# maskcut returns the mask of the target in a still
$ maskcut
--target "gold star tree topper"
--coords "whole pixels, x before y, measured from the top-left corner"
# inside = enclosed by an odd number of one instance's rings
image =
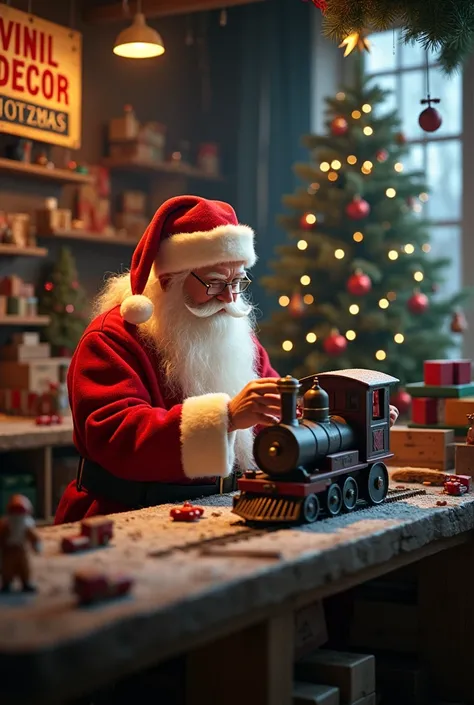
[[[370,43],[366,36],[364,32],[354,31],[346,37],[339,46],[339,48],[345,47],[344,58],[351,54],[356,47],[360,52],[366,51],[370,53]]]

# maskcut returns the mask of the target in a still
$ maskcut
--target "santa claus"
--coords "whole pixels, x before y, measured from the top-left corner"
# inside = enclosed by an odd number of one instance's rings
[[[81,457],[77,480],[67,486],[56,513],[55,523],[78,521],[83,517],[196,498],[236,489],[235,469],[251,467],[253,438],[256,427],[274,423],[281,410],[276,382],[279,377],[254,332],[253,308],[245,294],[250,284],[246,270],[256,262],[253,229],[239,223],[231,205],[194,196],[179,196],[164,203],[158,210],[134,252],[130,273],[110,278],[96,302],[96,316],[86,330],[70,363],[68,386],[74,426],[74,440]]]

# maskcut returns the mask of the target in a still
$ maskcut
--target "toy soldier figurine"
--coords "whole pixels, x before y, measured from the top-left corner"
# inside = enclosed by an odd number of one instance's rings
[[[30,581],[30,562],[27,547],[28,542],[37,553],[41,548],[39,536],[35,530],[35,523],[32,516],[33,508],[29,498],[18,494],[12,496],[7,505],[7,514],[0,521],[0,571],[2,579],[1,592],[9,592],[14,579],[18,578],[21,583],[24,592],[34,592],[35,588]]]

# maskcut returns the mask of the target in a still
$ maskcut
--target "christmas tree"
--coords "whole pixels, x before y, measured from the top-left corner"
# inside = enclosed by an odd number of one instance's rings
[[[446,357],[457,341],[452,331],[462,332],[464,321],[460,306],[469,294],[464,291],[444,300],[439,293],[445,268],[450,262],[449,258],[435,259],[430,256],[429,224],[423,217],[423,204],[428,198],[422,173],[408,173],[402,161],[409,151],[396,112],[383,115],[380,109],[389,94],[364,77],[359,66],[354,84],[327,101],[327,135],[303,138],[311,156],[311,163],[295,165],[296,174],[307,184],[282,200],[290,213],[280,216],[278,220],[288,233],[291,243],[276,247],[278,259],[270,263],[271,274],[261,280],[268,294],[276,295],[280,306],[261,327],[261,336],[280,371],[300,377],[332,369],[355,367],[381,370],[399,378],[403,384],[422,380],[424,359]]]
[[[79,284],[77,271],[73,255],[68,248],[62,247],[58,259],[47,276],[43,287],[43,291],[39,304],[40,313],[50,316],[50,323],[44,330],[44,337],[53,347],[56,354],[67,355],[72,353],[77,345],[86,326],[89,313],[87,299],[84,291]]]

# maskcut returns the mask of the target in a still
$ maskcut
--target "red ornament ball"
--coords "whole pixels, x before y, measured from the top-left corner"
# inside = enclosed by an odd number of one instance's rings
[[[419,116],[419,124],[422,129],[427,132],[434,132],[439,129],[442,123],[442,118],[439,112],[434,108],[430,106],[421,112]]]
[[[388,151],[384,149],[379,149],[376,154],[376,158],[378,162],[383,163],[388,159],[389,155]]]
[[[341,136],[347,133],[348,129],[348,123],[346,119],[342,116],[338,116],[332,120],[330,127],[331,131],[334,136]]]
[[[406,390],[400,390],[392,396],[390,401],[399,411],[402,416],[408,413],[410,409],[412,401],[412,397]]]
[[[330,356],[335,357],[340,355],[346,350],[347,346],[347,339],[336,330],[334,330],[324,341],[323,346],[326,353]]]
[[[360,197],[355,197],[346,207],[346,214],[353,220],[359,220],[368,216],[370,212],[370,207],[369,203]]]
[[[424,313],[428,309],[429,305],[429,301],[428,297],[424,294],[420,292],[415,292],[410,298],[407,303],[408,308],[412,314],[418,315]]]
[[[305,230],[309,230],[313,229],[316,225],[317,219],[315,214],[308,212],[303,215],[300,220],[300,227]]]
[[[370,277],[359,270],[357,270],[349,279],[347,283],[347,290],[351,295],[356,296],[364,296],[371,290],[372,284]]]

